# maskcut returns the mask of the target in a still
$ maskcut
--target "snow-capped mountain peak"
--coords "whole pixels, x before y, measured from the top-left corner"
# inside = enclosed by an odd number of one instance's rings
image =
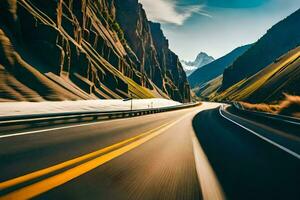
[[[186,71],[187,76],[188,76],[194,72],[197,69],[214,61],[214,58],[212,56],[206,55],[208,54],[204,52],[200,52],[197,56],[195,60],[193,61],[189,61],[181,60],[181,62],[185,71]]]

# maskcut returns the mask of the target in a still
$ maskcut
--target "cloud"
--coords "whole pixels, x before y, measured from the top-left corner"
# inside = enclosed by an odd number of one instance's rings
[[[139,1],[143,6],[143,7],[146,11],[148,19],[154,21],[164,23],[170,23],[172,24],[181,25],[189,18],[194,14],[199,14],[207,17],[211,17],[209,14],[202,10],[202,6],[200,5],[195,5],[177,6],[176,1],[164,0],[155,0],[155,4],[152,0],[139,0]]]
[[[215,7],[228,8],[251,8],[260,6],[264,4],[265,4],[271,0],[202,0],[209,6]]]

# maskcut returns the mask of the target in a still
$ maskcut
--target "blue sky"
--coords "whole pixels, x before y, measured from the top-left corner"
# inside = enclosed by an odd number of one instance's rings
[[[193,60],[199,52],[203,51],[217,58],[222,56],[239,46],[255,42],[273,25],[289,15],[293,12],[300,8],[300,0],[139,0],[143,5],[149,19],[161,23],[163,30],[169,41],[171,49],[179,55],[180,59]]]

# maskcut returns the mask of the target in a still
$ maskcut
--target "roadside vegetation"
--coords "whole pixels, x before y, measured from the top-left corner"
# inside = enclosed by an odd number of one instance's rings
[[[300,118],[300,96],[296,96],[285,94],[284,97],[284,99],[277,104],[267,104],[265,103],[253,104],[245,102],[239,102],[245,109],[255,111],[265,112],[290,116]]]

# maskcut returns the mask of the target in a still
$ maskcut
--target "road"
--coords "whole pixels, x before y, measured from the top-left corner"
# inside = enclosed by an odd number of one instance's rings
[[[290,132],[287,125],[283,131],[276,127],[276,123],[269,126],[250,116],[240,116],[237,112],[217,109],[210,109],[197,114],[193,120],[193,125],[200,143],[208,158],[228,199],[283,199],[299,199],[300,195],[299,185],[300,181],[299,169],[300,169],[300,136]]]
[[[204,103],[202,106],[188,109],[124,119],[119,119],[108,121],[42,127],[21,131],[22,134],[4,134],[0,139],[0,199],[26,199],[30,198],[41,199],[226,199],[299,199],[299,174],[300,164],[298,156],[299,138],[296,134],[287,138],[285,133],[270,139],[275,143],[273,144],[261,138],[229,120],[243,124],[258,132],[262,132],[267,128],[260,126],[258,122],[253,123],[230,115],[224,111],[220,113],[219,108],[220,104]]]

